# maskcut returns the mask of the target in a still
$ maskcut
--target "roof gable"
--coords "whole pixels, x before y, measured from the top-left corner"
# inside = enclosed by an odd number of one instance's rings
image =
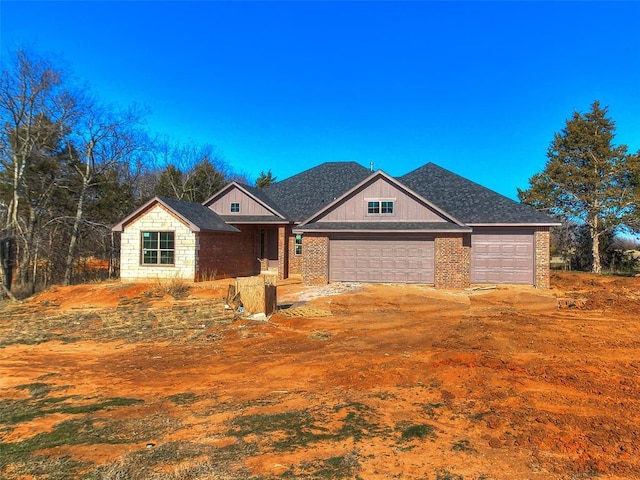
[[[293,222],[300,222],[322,209],[366,178],[371,174],[370,170],[354,162],[327,162],[281,181],[270,185],[261,190],[272,201],[280,207]]]
[[[142,216],[156,205],[161,205],[175,216],[186,224],[192,231],[197,232],[203,231],[212,232],[221,232],[236,233],[240,231],[232,226],[227,224],[223,219],[210,209],[198,203],[184,201],[162,197],[154,197],[124,219],[120,222],[112,227],[112,231],[123,231],[127,224],[129,224]]]
[[[554,225],[558,224],[557,220],[526,205],[519,203],[491,190],[432,163],[429,163],[403,176],[398,178],[402,183],[433,203],[467,224],[513,224]]]
[[[203,205],[211,209],[219,215],[229,215],[231,212],[229,207],[232,202],[240,203],[240,215],[273,215],[280,218],[285,218],[285,216],[275,202],[259,189],[237,182],[230,182],[208,199],[203,202]]]
[[[379,170],[354,186],[338,198],[305,220],[302,225],[318,222],[358,222],[376,223],[387,222],[391,223],[406,222],[452,223],[458,225],[462,225],[462,223],[427,200],[418,195],[392,177]],[[387,200],[394,201],[394,211],[392,215],[369,215],[367,211],[367,203],[372,200]]]
[[[259,189],[232,181],[202,204],[207,207],[222,217],[228,222],[230,218],[237,217],[250,217],[274,220],[283,220],[285,216],[270,198]],[[237,203],[239,207],[239,212],[232,212],[230,207],[232,203]]]

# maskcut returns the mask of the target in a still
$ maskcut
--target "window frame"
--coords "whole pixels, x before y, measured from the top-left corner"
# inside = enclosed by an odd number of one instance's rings
[[[395,208],[396,198],[365,198],[366,206],[366,216],[395,216]]]
[[[302,255],[302,235],[298,234],[296,234],[294,238],[294,255]]]
[[[176,251],[175,238],[175,231],[169,230],[141,230],[140,235],[141,246],[140,253],[140,265],[146,267],[171,267],[175,266],[175,255]],[[156,239],[151,241],[155,242],[155,247],[146,246],[150,244],[145,243],[145,234],[149,234],[149,236],[156,235]],[[168,258],[169,253],[171,262],[162,261]],[[154,262],[148,261],[152,258],[156,258]],[[147,253],[156,254],[147,257]]]
[[[231,202],[230,205],[230,213],[240,213],[240,203],[238,202]],[[235,207],[238,209],[234,210],[234,208]]]

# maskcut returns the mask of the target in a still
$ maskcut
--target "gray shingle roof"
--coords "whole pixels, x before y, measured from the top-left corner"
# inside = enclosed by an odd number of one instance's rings
[[[498,223],[556,224],[557,220],[526,205],[514,201],[489,189],[434,164],[429,163],[397,179],[405,185],[446,212],[463,222],[469,224]]]
[[[239,230],[232,226],[227,224],[221,217],[211,210],[201,204],[163,197],[158,197],[159,200],[201,231],[234,232],[239,232]]]
[[[286,215],[285,211],[277,205],[273,198],[265,193],[264,189],[254,187],[244,184],[239,183],[239,185],[252,195],[279,213]]]
[[[231,224],[240,223],[275,223],[284,224],[288,223],[288,221],[277,216],[273,215],[219,215],[223,220]]]
[[[291,221],[298,222],[303,221],[366,178],[371,174],[370,170],[354,162],[327,162],[281,181],[270,185],[262,189],[262,193],[268,196],[274,204],[280,206],[282,213],[286,214]]]
[[[303,226],[298,229],[294,228],[294,231],[359,231],[367,232],[376,231],[418,231],[422,232],[449,231],[467,232],[471,231],[471,227],[464,227],[448,222],[315,222]]]

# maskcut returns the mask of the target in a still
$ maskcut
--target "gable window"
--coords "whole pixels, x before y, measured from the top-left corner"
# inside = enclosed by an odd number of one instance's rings
[[[301,255],[302,253],[302,235],[298,234],[295,237],[294,250],[294,254],[297,255]]]
[[[367,203],[367,215],[392,215],[394,212],[394,200],[368,200]]]
[[[230,212],[233,213],[239,213],[240,211],[240,203],[237,203],[235,202],[230,204]]]
[[[381,201],[380,204],[380,213],[385,214],[393,214],[393,210],[394,202],[392,201]]]
[[[175,248],[174,232],[146,231],[141,232],[142,238],[142,265],[174,265]]]

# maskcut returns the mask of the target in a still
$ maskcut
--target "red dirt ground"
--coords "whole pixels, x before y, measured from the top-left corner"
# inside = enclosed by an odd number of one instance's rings
[[[293,478],[305,476],[313,462],[349,455],[356,465],[345,478],[380,479],[407,478],[519,479],[640,478],[640,278],[609,277],[555,272],[550,291],[514,286],[462,291],[440,291],[417,285],[368,285],[350,288],[334,285],[314,289],[289,280],[278,286],[278,304],[295,304],[265,321],[239,319],[224,325],[206,326],[195,340],[111,338],[107,341],[89,335],[70,343],[52,339],[33,345],[13,343],[0,348],[0,400],[28,398],[28,392],[18,387],[43,381],[79,398],[134,397],[145,403],[98,412],[101,423],[141,418],[148,426],[131,443],[64,445],[37,453],[106,465],[149,444],[162,445],[174,441],[193,442],[215,450],[241,445],[258,445],[231,463],[228,472],[238,472],[234,478],[267,477],[289,472]],[[159,286],[112,283],[53,288],[27,302],[31,313],[42,307],[43,314],[115,308],[125,300],[140,299]],[[327,438],[282,449],[273,447],[286,433],[272,430],[260,435],[233,434],[233,419],[259,414],[270,415],[286,412],[311,412],[316,428],[336,432],[357,416],[364,422],[359,435]],[[0,443],[18,442],[51,430],[70,414],[54,413],[0,429]],[[194,285],[184,303],[223,298],[228,281]],[[0,311],[0,327],[20,329],[10,305]],[[162,309],[176,302],[164,293],[147,297],[148,306]],[[411,425],[428,425],[432,432],[420,439],[405,435]],[[169,399],[187,392],[196,399],[186,406]],[[9,478],[14,469],[8,467],[0,476]]]

